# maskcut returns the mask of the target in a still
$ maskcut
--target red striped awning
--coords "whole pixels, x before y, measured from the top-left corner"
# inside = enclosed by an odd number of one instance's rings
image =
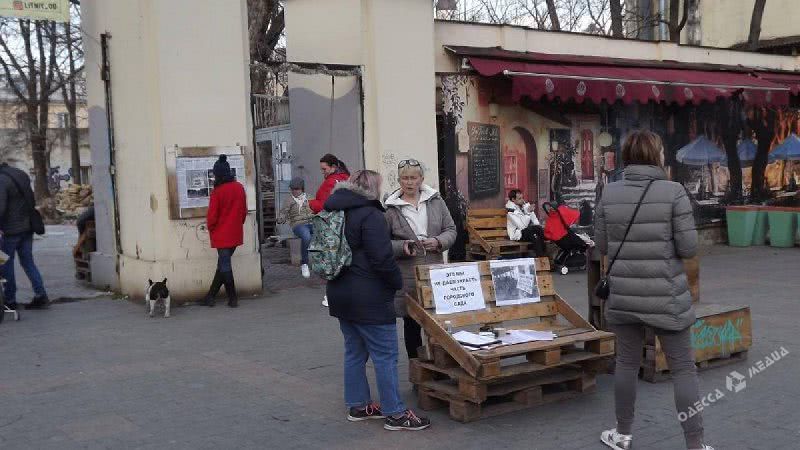
[[[757,76],[760,78],[774,83],[783,85],[789,88],[791,93],[795,95],[800,95],[800,73],[772,72],[757,72]]]
[[[485,76],[505,75],[512,79],[512,98],[518,102],[523,96],[534,100],[559,98],[563,100],[570,99],[580,103],[588,99],[596,103],[621,101],[627,104],[634,102],[646,103],[651,101],[682,104],[698,104],[704,101],[713,102],[721,98],[727,98],[741,91],[745,101],[752,104],[761,105],[769,104],[779,106],[788,104],[790,87],[742,72],[709,71],[671,68],[637,67],[628,67],[617,65],[591,65],[540,63],[470,57],[469,62],[478,73]]]

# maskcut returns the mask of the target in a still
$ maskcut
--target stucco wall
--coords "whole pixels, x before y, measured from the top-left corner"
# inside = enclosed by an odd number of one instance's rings
[[[385,190],[391,190],[396,184],[396,166],[398,161],[408,158],[419,159],[428,169],[427,182],[438,187],[438,178],[434,175],[438,169],[436,142],[433,18],[432,4],[427,0],[331,0],[324,2],[309,0],[290,0],[286,5],[287,28],[287,53],[289,61],[353,65],[361,68],[363,93],[364,153],[365,167],[380,171],[386,180]],[[295,122],[293,113],[292,133],[302,133],[302,127],[317,126],[313,124]],[[290,98],[294,88],[302,86],[297,76],[290,79]],[[298,147],[295,141],[295,153],[307,151]]]
[[[435,21],[435,57],[437,72],[458,72],[461,62],[443,49],[444,45],[455,45],[485,47],[494,47],[499,46],[507,50],[576,55],[603,56],[621,58],[658,60],[735,65],[739,64],[754,67],[785,70],[800,70],[800,57],[781,56],[677,45],[669,42],[649,42],[614,39],[605,37],[535,30],[519,27],[476,24],[466,24],[443,21]],[[734,3],[740,0],[726,0]],[[794,27],[799,20],[793,20]],[[788,14],[800,14],[796,11]]]
[[[100,33],[111,32],[110,53],[116,152],[116,177],[122,253],[119,257],[120,288],[125,293],[141,298],[148,278],[169,278],[171,291],[178,300],[194,298],[207,289],[214,271],[217,253],[209,247],[203,219],[174,221],[169,218],[165,157],[166,147],[234,145],[248,146],[247,156],[252,156],[252,135],[249,108],[249,79],[245,0],[204,1],[202,9],[192,0],[151,1],[147,0],[87,0],[84,6],[83,28],[88,35],[86,55],[88,102],[92,129],[91,144],[98,171],[108,170],[108,144],[102,133],[105,120],[105,98],[100,72]],[[261,292],[260,257],[258,253],[254,213],[245,222],[245,243],[233,256],[238,288],[244,293]],[[113,226],[113,197],[108,176],[102,175],[93,177],[103,219],[97,225],[104,228],[98,257],[108,264],[113,263]]]
[[[702,44],[706,46],[723,47],[728,47],[748,41],[751,18],[755,0],[704,0],[700,2],[701,14]],[[760,36],[762,40],[800,35],[800,4],[795,0],[768,0],[766,4],[762,18],[761,32]]]

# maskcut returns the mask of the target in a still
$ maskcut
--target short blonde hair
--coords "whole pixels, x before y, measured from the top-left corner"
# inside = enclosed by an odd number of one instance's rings
[[[403,176],[409,172],[409,171],[414,170],[418,172],[420,177],[424,179],[424,169],[420,162],[420,165],[406,165],[399,169],[398,172],[398,178],[402,177]]]
[[[356,172],[351,180],[352,183],[366,192],[370,200],[377,200],[380,196],[380,189],[382,181],[381,175],[375,171],[365,169]]]
[[[664,150],[662,141],[659,135],[651,131],[645,130],[638,130],[631,133],[626,139],[622,148],[622,160],[625,165],[649,165],[663,167],[663,154]]]

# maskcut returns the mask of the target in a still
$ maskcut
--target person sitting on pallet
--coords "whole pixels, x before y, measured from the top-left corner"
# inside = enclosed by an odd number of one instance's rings
[[[533,243],[533,250],[536,257],[546,256],[544,240],[544,232],[536,215],[535,210],[535,206],[527,202],[519,189],[512,189],[509,194],[509,199],[505,206],[507,211],[507,228],[509,239],[516,241],[524,241]]]

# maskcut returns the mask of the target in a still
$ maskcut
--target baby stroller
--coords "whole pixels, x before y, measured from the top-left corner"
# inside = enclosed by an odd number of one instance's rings
[[[579,211],[572,209],[565,205],[555,207],[550,203],[544,203],[542,207],[547,217],[544,229],[545,239],[553,241],[560,249],[553,261],[555,270],[559,270],[564,276],[571,270],[586,270],[586,252],[589,246],[582,238],[578,236],[572,228],[578,220],[580,215]]]

